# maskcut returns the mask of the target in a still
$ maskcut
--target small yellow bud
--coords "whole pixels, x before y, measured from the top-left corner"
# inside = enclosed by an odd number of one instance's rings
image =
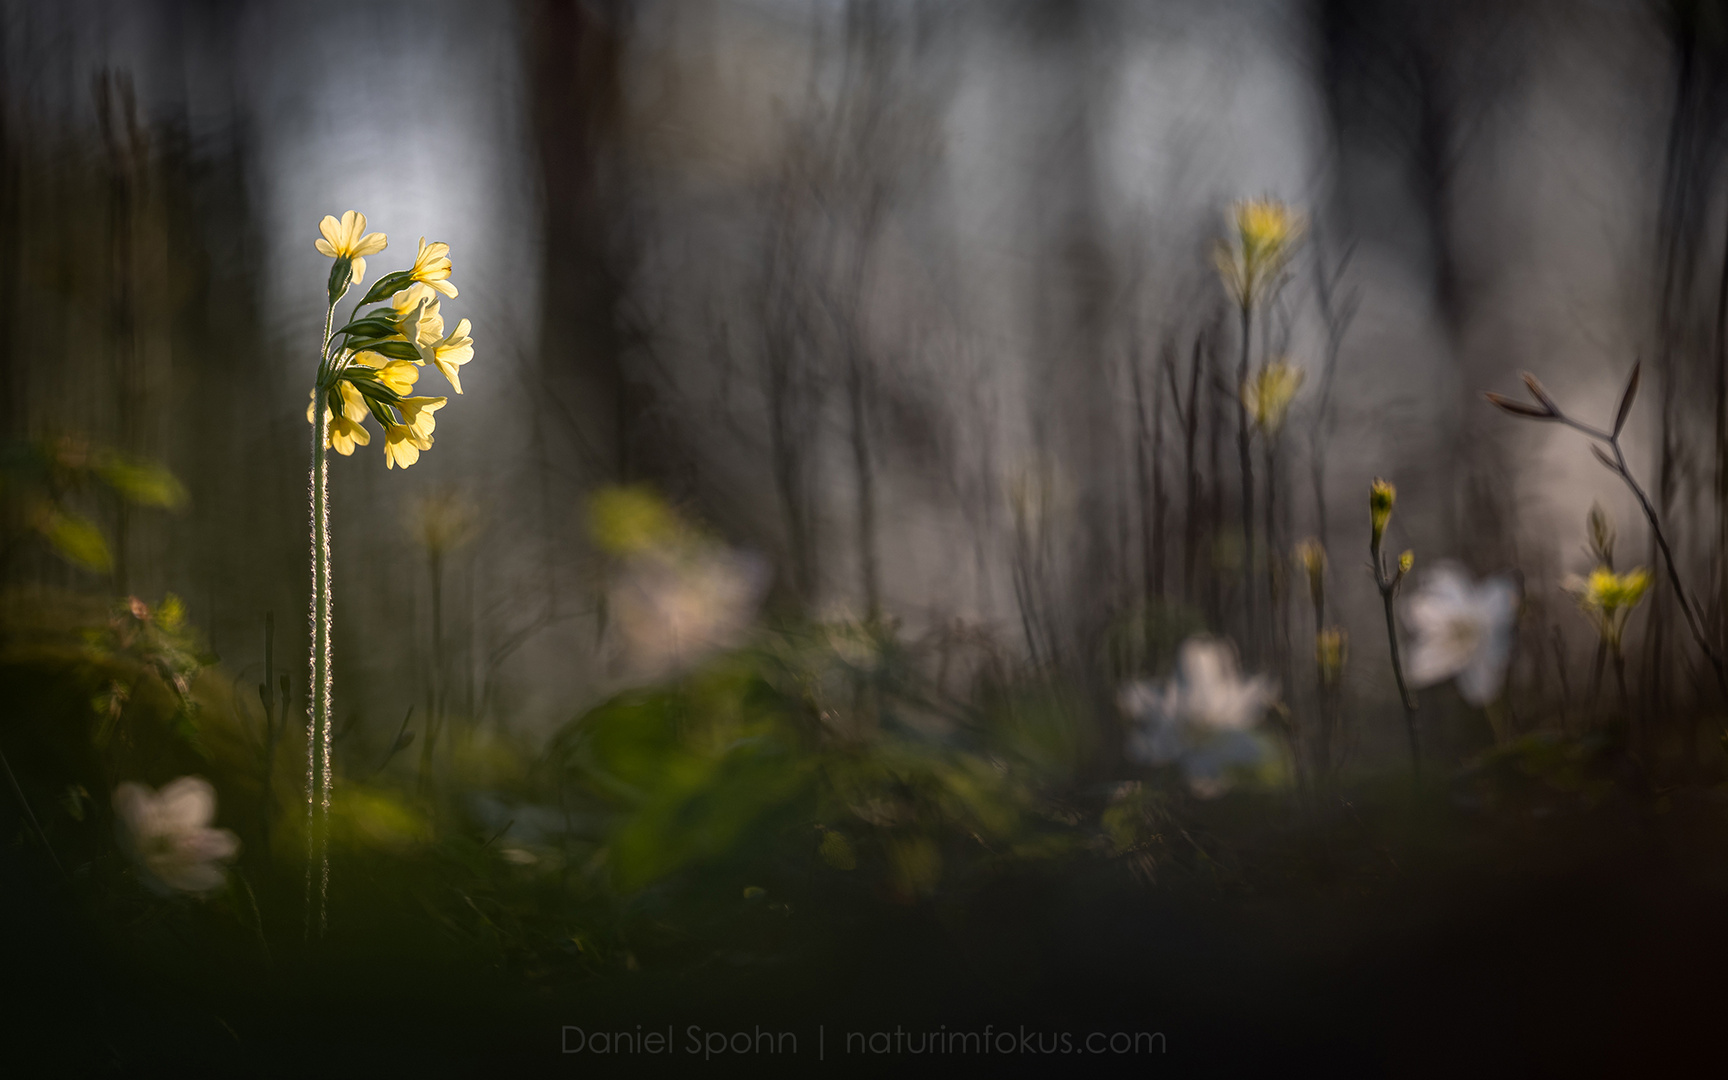
[[[1392,513],[1396,497],[1396,491],[1393,485],[1381,478],[1375,478],[1371,484],[1370,505],[1373,541],[1377,544],[1384,533]]]
[[[1413,567],[1414,561],[1414,555],[1412,550],[1407,550],[1400,554],[1398,564],[1400,573],[1405,574],[1409,573]]]
[[[1304,570],[1308,578],[1311,596],[1317,608],[1322,601],[1324,593],[1324,573],[1326,566],[1326,557],[1324,548],[1317,539],[1310,538],[1302,541],[1295,548],[1296,561]]]
[[[1322,683],[1328,686],[1336,685],[1342,671],[1347,655],[1347,633],[1342,627],[1330,626],[1320,631],[1316,637],[1316,661]]]

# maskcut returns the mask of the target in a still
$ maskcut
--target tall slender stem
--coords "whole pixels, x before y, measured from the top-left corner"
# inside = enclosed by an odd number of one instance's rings
[[[313,445],[309,483],[312,589],[310,609],[310,692],[308,696],[307,759],[307,863],[305,887],[306,935],[312,936],[314,876],[318,879],[317,926],[320,937],[326,929],[329,875],[328,854],[332,737],[330,726],[333,699],[331,554],[328,491],[328,452],[329,422],[325,405],[329,344],[335,304],[333,299],[327,308],[321,345],[320,369],[313,400]]]
[[[1258,659],[1257,632],[1255,616],[1253,498],[1254,489],[1250,431],[1247,407],[1241,390],[1247,384],[1251,349],[1252,305],[1245,298],[1240,307],[1241,327],[1241,349],[1235,390],[1238,416],[1238,444],[1241,479],[1241,509],[1243,549],[1243,572],[1242,576],[1245,620],[1244,635],[1245,649],[1251,661]]]
[[[1405,718],[1415,780],[1420,785],[1421,778],[1419,741],[1415,714],[1416,705],[1408,689],[1402,666],[1401,653],[1396,627],[1394,600],[1403,576],[1402,566],[1395,574],[1388,575],[1383,558],[1381,536],[1376,532],[1371,538],[1371,558],[1377,586],[1382,596],[1390,650],[1391,664]]]

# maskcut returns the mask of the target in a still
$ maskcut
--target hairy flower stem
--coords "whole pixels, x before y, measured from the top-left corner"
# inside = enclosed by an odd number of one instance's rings
[[[1377,585],[1383,601],[1390,651],[1391,664],[1405,718],[1415,781],[1419,785],[1421,781],[1420,752],[1416,716],[1416,704],[1408,689],[1402,667],[1401,652],[1397,635],[1394,604],[1395,597],[1404,575],[1402,567],[1394,574],[1388,575],[1383,558],[1381,536],[1376,532],[1371,538],[1371,561]]]
[[[1251,435],[1247,405],[1241,389],[1247,385],[1251,351],[1252,305],[1245,299],[1240,306],[1241,328],[1241,348],[1237,380],[1238,444],[1241,479],[1241,508],[1243,553],[1243,571],[1242,575],[1245,621],[1244,640],[1249,660],[1258,660],[1254,574],[1254,532],[1253,527],[1254,489]]]
[[[309,487],[312,589],[310,609],[310,689],[308,703],[306,798],[307,802],[307,860],[305,884],[305,933],[310,939],[313,926],[313,881],[318,878],[317,931],[321,937],[326,928],[329,874],[328,857],[332,735],[330,722],[333,691],[331,556],[328,492],[328,442],[329,424],[325,402],[328,385],[329,350],[335,303],[333,299],[327,308],[322,339],[320,368],[313,401],[313,440]]]

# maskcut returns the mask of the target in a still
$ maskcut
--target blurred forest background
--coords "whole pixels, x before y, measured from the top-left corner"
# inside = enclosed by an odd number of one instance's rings
[[[1093,668],[1122,612],[1173,599],[1227,629],[1240,574],[1229,379],[1237,329],[1208,254],[1231,198],[1274,193],[1308,213],[1310,230],[1265,331],[1310,374],[1282,441],[1286,489],[1268,547],[1319,535],[1337,563],[1334,589],[1365,650],[1376,618],[1370,575],[1351,572],[1365,537],[1361,492],[1377,473],[1400,483],[1400,542],[1486,570],[1518,565],[1533,603],[1513,684],[1547,695],[1590,629],[1555,602],[1559,577],[1578,567],[1583,510],[1600,498],[1635,535],[1636,506],[1559,431],[1506,424],[1478,396],[1535,368],[1564,399],[1609,407],[1633,357],[1647,357],[1657,381],[1632,420],[1633,451],[1722,618],[1721,405],[1725,20],[1714,3],[1664,2],[959,3],[664,0],[500,4],[8,3],[0,24],[0,320],[6,442],[69,437],[166,463],[191,495],[179,515],[98,506],[114,536],[113,591],[179,595],[231,669],[260,660],[262,614],[273,611],[286,644],[303,632],[303,402],[319,296],[314,224],[323,213],[360,207],[401,246],[410,227],[451,242],[482,333],[464,410],[441,428],[441,448],[395,484],[374,461],[342,460],[334,473],[342,708],[391,715],[430,684],[428,552],[416,539],[416,500],[441,491],[471,506],[480,530],[444,563],[449,652],[443,690],[465,715],[542,730],[606,687],[582,496],[600,484],[647,482],[774,566],[773,606],[811,614],[887,612],[914,632],[976,637],[1037,662]],[[1639,678],[1691,694],[1659,606]],[[44,552],[8,546],[6,580],[77,575]],[[1351,692],[1384,703],[1395,691],[1380,663],[1352,666]]]
[[[1721,936],[1724,642],[1728,627],[1728,7],[1709,0],[258,0],[0,0],[0,738],[8,757],[6,918],[42,920],[37,974],[60,971],[62,938],[119,957],[108,1001],[149,1001],[158,971],[179,971],[187,998],[256,995],[232,1042],[315,1051],[317,1025],[288,1032],[296,979],[360,999],[387,968],[404,1017],[437,985],[472,1006],[477,986],[606,988],[649,969],[714,981],[797,956],[806,980],[769,981],[796,1007],[835,950],[882,951],[879,987],[931,965],[976,979],[926,1011],[980,989],[1070,994],[1038,964],[1119,1003],[1109,971],[1213,1024],[1236,1008],[1345,1042],[1333,999],[1302,989],[1318,969],[1401,985],[1464,950],[1486,965],[1528,948],[1567,1023],[1672,1009],[1639,986],[1687,986]],[[449,243],[476,349],[429,452],[400,473],[372,451],[333,459],[337,807],[314,827],[299,731],[307,694],[307,406],[329,262],[313,248],[322,216],[357,209],[391,239],[366,281],[406,263],[418,237]],[[1495,578],[1507,611],[1463,626],[1511,670],[1485,701],[1439,672],[1419,692],[1424,788],[1387,647],[1395,603],[1367,562],[1373,478],[1398,486],[1385,550]],[[1571,417],[1608,429],[1636,360],[1643,377],[1619,445],[1673,551],[1668,564],[1634,494],[1562,423],[1517,423],[1482,400],[1533,370]],[[1301,217],[1276,286],[1240,304],[1216,258],[1247,238],[1232,207],[1259,197]],[[172,881],[136,849],[154,787],[191,773],[187,836],[214,848]],[[645,616],[617,587],[642,568],[711,575]],[[333,835],[331,944],[313,932],[312,832]],[[1503,1024],[1525,984],[1426,987]],[[1288,411],[1243,400],[1250,361],[1289,360]],[[1239,751],[1259,770],[1234,798],[1206,755]],[[1580,963],[1626,996],[1563,1001]],[[1188,758],[1156,749],[1160,724],[1212,740]],[[1048,951],[994,949],[1033,920]],[[716,648],[677,656],[686,617]],[[1488,888],[1511,871],[1545,877],[1526,892]],[[1179,670],[1178,655],[1213,659],[1212,683]],[[1433,1037],[1383,1015],[1406,1049]],[[1261,902],[1237,925],[1218,895]]]

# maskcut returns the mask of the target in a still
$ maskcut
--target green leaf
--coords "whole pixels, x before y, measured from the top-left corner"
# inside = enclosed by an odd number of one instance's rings
[[[186,502],[187,492],[175,476],[164,466],[151,462],[127,459],[118,455],[113,455],[100,462],[95,470],[103,482],[128,501],[137,504],[170,508],[181,506]]]
[[[40,528],[57,553],[71,562],[93,571],[108,571],[113,564],[105,539],[94,524],[81,516],[55,511]]]

